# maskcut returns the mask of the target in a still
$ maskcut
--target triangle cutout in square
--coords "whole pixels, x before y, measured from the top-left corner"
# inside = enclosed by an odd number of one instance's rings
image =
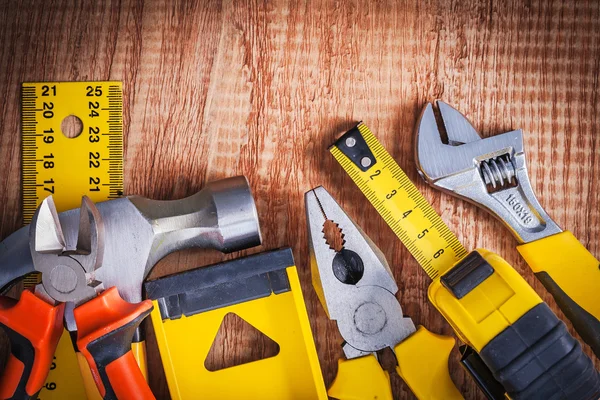
[[[280,349],[277,343],[243,319],[234,313],[229,313],[224,316],[219,329],[205,360],[204,365],[206,369],[213,372],[224,369],[275,356],[278,354]]]

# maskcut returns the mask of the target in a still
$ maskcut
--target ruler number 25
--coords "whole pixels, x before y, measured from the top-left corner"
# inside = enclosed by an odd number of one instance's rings
[[[86,97],[98,97],[102,96],[102,86],[86,86]],[[99,102],[95,101],[88,101],[88,107],[90,111],[89,117],[92,118],[99,116],[98,110],[100,106]]]
[[[89,135],[88,139],[90,143],[98,143],[100,140],[100,128],[97,126],[89,126]],[[99,97],[103,95],[102,86],[86,86],[86,97]],[[100,152],[89,152],[89,168],[91,169],[100,167]],[[101,182],[100,177],[89,176],[89,192],[99,192]],[[88,101],[88,108],[90,112],[89,117],[94,118],[99,116],[98,110],[100,106],[99,101]]]

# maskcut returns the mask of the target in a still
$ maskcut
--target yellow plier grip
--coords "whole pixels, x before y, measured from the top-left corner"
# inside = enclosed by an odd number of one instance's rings
[[[388,372],[384,371],[374,355],[370,355],[352,359],[342,359],[338,360],[338,372],[335,379],[327,392],[328,396],[340,400],[392,400],[393,398],[390,383],[390,378]]]
[[[417,331],[395,347],[395,353],[398,360],[397,374],[405,381],[417,398],[422,399],[443,400],[464,399],[455,386],[449,374],[448,359],[455,342],[454,338],[435,334],[420,325]]]
[[[549,399],[559,393],[563,398],[594,399],[600,397],[600,377],[589,358],[583,353],[580,343],[569,334],[566,327],[519,274],[499,256],[486,250],[478,249],[464,258],[442,276],[435,279],[429,287],[429,298],[451,325],[462,340],[476,351],[495,378],[504,388],[511,399]]]
[[[536,276],[552,295],[561,309],[574,326],[585,342],[590,345],[596,356],[600,357],[600,263],[575,237],[571,232],[567,231],[518,246],[518,250],[534,272]]]
[[[437,335],[420,326],[417,331],[404,340],[394,348],[398,363],[396,370],[398,374],[409,387],[418,399],[445,400],[464,399],[450,379],[448,364],[448,359],[455,342],[453,338]],[[342,400],[393,400],[389,374],[383,370],[375,356],[371,355],[348,360],[338,360],[338,373],[327,394],[334,398]]]

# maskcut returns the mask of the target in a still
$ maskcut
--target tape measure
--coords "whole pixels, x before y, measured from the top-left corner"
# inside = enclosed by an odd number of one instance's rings
[[[97,203],[123,195],[123,141],[122,118],[122,82],[44,82],[40,83],[22,83],[22,168],[23,216],[25,225],[30,222],[37,208],[44,198],[52,194],[59,212],[80,207],[82,195],[86,195]],[[59,343],[46,384],[39,394],[40,399],[86,398],[83,383],[69,334],[65,331]],[[40,282],[39,274],[24,278],[25,287],[32,287]]]
[[[466,250],[415,186],[371,132],[368,127],[361,122],[338,139],[329,150],[345,170],[429,276],[434,279],[442,274],[467,254]]]
[[[554,393],[565,393],[572,398],[574,393],[597,393],[597,374],[592,364],[562,323],[516,270],[498,255],[484,249],[477,249],[469,254],[370,131],[364,124],[360,123],[345,134],[329,149],[332,153],[423,268],[433,280],[428,289],[428,298],[452,327],[457,336],[466,344],[461,347],[461,363],[489,398],[529,398],[533,396],[549,397]],[[573,375],[582,379],[553,381],[554,371],[565,370],[573,370]],[[523,369],[523,359],[550,360]]]

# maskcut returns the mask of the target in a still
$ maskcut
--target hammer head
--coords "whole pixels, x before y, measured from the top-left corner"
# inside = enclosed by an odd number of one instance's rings
[[[104,249],[101,267],[91,272],[90,278],[101,283],[104,288],[117,287],[122,298],[132,303],[141,301],[142,283],[155,264],[169,253],[189,247],[210,248],[225,252],[231,252],[256,246],[262,242],[256,208],[246,177],[240,176],[209,183],[199,192],[185,199],[170,201],[156,201],[135,196],[125,197],[95,204],[104,228]],[[35,270],[29,240],[29,227],[24,227],[1,243],[11,246],[0,246],[1,286],[7,285],[16,278],[16,274],[9,272],[12,265],[16,265],[21,276]],[[61,227],[61,241],[65,243],[78,243],[81,221],[79,208],[57,214],[57,226]],[[66,312],[65,319],[69,329],[75,329],[71,312]]]

